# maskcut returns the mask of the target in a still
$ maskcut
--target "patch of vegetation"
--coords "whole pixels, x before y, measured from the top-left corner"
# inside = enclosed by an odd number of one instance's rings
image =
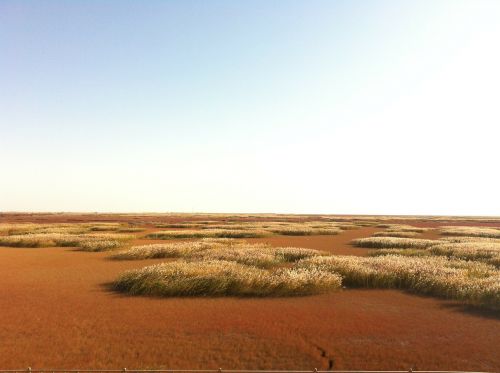
[[[36,233],[34,234],[27,234],[4,236],[0,236],[0,246],[33,248],[40,247],[52,247],[56,246],[71,247],[78,247],[83,250],[92,251],[100,251],[107,250],[121,246],[124,242],[135,237],[130,235],[103,233],[77,234],[49,233]]]
[[[369,248],[405,248],[420,249],[429,247],[434,245],[438,242],[436,240],[418,239],[407,238],[389,237],[367,237],[353,240],[352,242],[355,246]]]
[[[451,236],[458,236],[475,237],[496,238],[500,238],[500,229],[494,228],[477,227],[463,226],[451,226],[447,227],[441,227],[441,234]]]
[[[151,233],[146,236],[147,238],[168,240],[169,239],[181,239],[204,238],[249,238],[264,237],[269,235],[269,232],[256,230],[235,230],[213,229],[204,229],[202,230],[180,230],[162,231]]]
[[[281,263],[298,261],[298,260],[318,255],[327,255],[326,253],[316,250],[311,249],[288,247],[275,247],[265,244],[250,244],[229,239],[203,239],[203,240],[192,242],[180,242],[168,244],[154,244],[138,246],[133,247],[124,251],[118,252],[111,256],[111,258],[121,260],[153,259],[154,258],[181,258],[195,260],[222,260],[235,262],[260,267],[269,267],[277,265]]]
[[[347,286],[374,288],[397,288],[409,290],[421,294],[427,294],[461,301],[470,304],[496,309],[500,309],[500,272],[493,266],[473,261],[466,261],[433,256],[415,257],[406,257],[395,255],[388,255],[375,257],[333,256],[323,257],[315,257],[303,260],[298,264],[304,268],[313,268],[319,271],[325,271],[341,275],[343,284]]]
[[[213,260],[209,261],[181,262],[164,263],[126,272],[116,280],[113,286],[115,290],[137,295],[172,296],[293,296],[314,294],[340,288],[341,284],[341,277],[334,273],[319,271],[313,268],[286,268],[270,271],[229,261]]]

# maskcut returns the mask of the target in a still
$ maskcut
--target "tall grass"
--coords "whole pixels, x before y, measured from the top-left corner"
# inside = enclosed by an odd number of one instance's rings
[[[420,257],[405,257],[393,255],[377,257],[364,257],[342,256],[314,257],[298,262],[301,268],[312,268],[319,270],[342,275],[344,285],[357,287],[380,288],[399,288],[413,291],[420,294],[427,294],[461,301],[467,303],[496,309],[500,309],[500,271],[489,265],[473,261],[467,261],[430,256]]]
[[[373,234],[373,237],[392,237],[407,238],[411,238],[419,236],[419,233],[415,232],[399,231],[383,231],[381,232],[377,232]]]
[[[325,228],[319,227],[316,228],[308,226],[286,226],[281,228],[271,228],[268,230],[275,234],[296,236],[313,235],[335,235],[341,233],[342,231],[340,228],[334,227]]]
[[[443,243],[432,247],[428,250],[434,255],[442,255],[459,259],[481,261],[495,266],[500,267],[500,242],[490,242],[481,241],[477,242],[469,242],[447,243]]]
[[[48,234],[52,233],[59,234],[81,234],[93,232],[98,232],[135,230],[136,228],[129,227],[121,223],[109,222],[97,222],[95,223],[62,223],[40,224],[27,223],[25,224],[0,224],[0,233],[6,233],[9,235],[34,234]]]
[[[317,250],[301,248],[287,247],[272,247],[267,244],[250,244],[243,242],[237,242],[230,239],[221,240],[219,239],[205,239],[200,241],[190,242],[182,242],[167,244],[154,244],[138,246],[113,254],[110,258],[124,260],[150,259],[157,258],[181,258],[195,260],[222,260],[235,262],[260,267],[269,267],[277,265],[281,263],[298,261],[298,260],[318,255],[328,255],[325,253]]]
[[[164,263],[126,272],[117,279],[114,284],[114,289],[136,295],[173,296],[292,296],[313,294],[340,288],[341,284],[341,277],[334,273],[319,271],[314,268],[287,268],[270,271],[228,261],[213,260],[200,262],[178,262]]]
[[[269,232],[257,230],[235,230],[213,229],[205,229],[201,230],[182,230],[162,231],[150,233],[145,237],[153,239],[162,239],[166,240],[171,239],[180,239],[203,238],[249,238],[264,237],[269,235]]]
[[[410,232],[417,233],[421,233],[425,232],[429,230],[429,228],[417,227],[412,226],[408,225],[396,224],[379,224],[375,227],[382,228],[386,228],[386,231]]]
[[[500,229],[492,228],[479,227],[461,226],[451,226],[447,227],[441,227],[441,234],[451,236],[460,236],[477,237],[496,238],[500,238]]]
[[[107,250],[121,246],[124,241],[134,238],[134,236],[129,235],[105,233],[75,234],[51,233],[36,233],[34,234],[27,234],[4,236],[0,236],[0,246],[21,247],[31,248],[40,247],[51,247],[55,246],[78,247],[83,250],[90,251],[100,251]]]
[[[179,223],[156,225],[168,228],[187,228],[186,230],[157,232],[158,236],[151,236],[151,238],[159,238],[159,234],[163,239],[176,238],[226,237],[240,238],[255,237],[260,237],[274,234],[287,235],[333,235],[342,232],[342,229],[352,229],[357,227],[353,224],[341,224],[319,221],[304,222],[300,223],[292,222],[270,221],[261,222],[215,223],[209,224],[187,223]]]
[[[429,247],[434,245],[438,242],[436,240],[418,239],[407,238],[389,237],[369,237],[365,238],[356,239],[351,241],[355,246],[369,248],[405,248],[420,249]]]

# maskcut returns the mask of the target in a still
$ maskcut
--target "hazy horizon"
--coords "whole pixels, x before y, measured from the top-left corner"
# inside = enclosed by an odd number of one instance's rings
[[[253,1],[243,2],[221,1],[52,1],[20,2],[8,0],[0,2],[0,156],[3,171],[0,183],[0,211],[132,212],[136,211],[262,213],[500,216],[498,163],[500,159],[500,1]]]

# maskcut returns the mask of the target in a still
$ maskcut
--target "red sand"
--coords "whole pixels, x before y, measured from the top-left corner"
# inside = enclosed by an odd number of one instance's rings
[[[88,253],[65,248],[46,248],[34,249],[0,248],[1,275],[0,292],[0,369],[24,368],[30,366],[37,368],[147,368],[304,369],[322,368],[345,369],[382,369],[483,370],[500,371],[500,319],[498,315],[464,309],[455,303],[388,290],[346,290],[331,294],[309,297],[268,299],[208,298],[185,298],[163,299],[124,296],[109,292],[104,286],[124,270],[143,266],[157,261],[114,262],[106,259],[107,253]],[[346,243],[352,238],[371,234],[372,228],[344,232],[337,236],[297,237],[274,237],[266,239],[270,243],[319,248],[341,254],[357,254],[356,250],[367,251],[351,247]]]

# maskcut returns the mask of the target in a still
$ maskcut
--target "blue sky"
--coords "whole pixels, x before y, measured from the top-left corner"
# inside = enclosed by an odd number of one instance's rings
[[[0,184],[0,210],[56,211],[165,211],[423,214],[454,214],[499,215],[500,209],[499,187],[500,83],[500,3],[496,1],[50,1],[4,1],[0,2],[0,157],[3,166]]]

